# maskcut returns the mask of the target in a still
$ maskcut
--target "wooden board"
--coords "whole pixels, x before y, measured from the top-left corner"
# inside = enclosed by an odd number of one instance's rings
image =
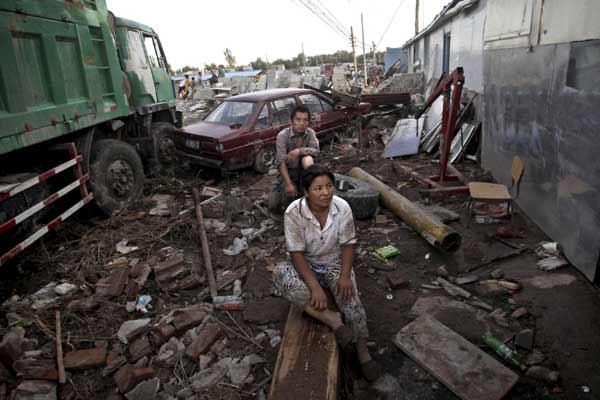
[[[278,355],[269,392],[269,400],[288,400],[292,399],[315,400],[336,400],[338,383],[339,367],[339,351],[333,332],[325,325],[303,314],[301,309],[292,305],[289,312],[282,341]]]
[[[515,373],[462,337],[432,317],[426,315],[418,318],[400,330],[394,339],[394,343],[420,365],[427,370],[443,383],[460,398],[466,400],[498,400],[504,397],[517,381],[518,377]]]

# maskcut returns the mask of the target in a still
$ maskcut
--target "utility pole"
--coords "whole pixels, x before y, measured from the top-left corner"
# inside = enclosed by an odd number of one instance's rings
[[[303,43],[301,43],[302,51],[302,52],[301,73],[305,68],[303,67],[306,67],[306,61],[305,56]]]
[[[372,45],[372,56],[373,62],[376,66],[377,63],[376,54],[376,46],[373,40]]]
[[[362,40],[363,56],[364,76],[364,85],[362,86],[366,87],[367,85],[367,64],[365,47],[364,30],[363,18],[363,14],[361,12],[361,20]]]
[[[351,33],[350,38],[351,42],[352,52],[354,67],[354,76],[356,80],[358,76],[358,71],[356,54],[355,47],[356,41],[353,33],[353,29],[352,25],[350,31]]]
[[[420,0],[416,0],[415,19],[415,34],[416,36],[419,32],[419,16]]]

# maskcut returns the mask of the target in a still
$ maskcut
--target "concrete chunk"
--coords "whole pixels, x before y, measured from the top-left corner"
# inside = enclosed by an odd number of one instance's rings
[[[81,350],[65,353],[64,362],[65,369],[82,370],[80,369],[94,368],[102,366],[106,363],[107,349],[106,347],[101,347],[97,348]]]

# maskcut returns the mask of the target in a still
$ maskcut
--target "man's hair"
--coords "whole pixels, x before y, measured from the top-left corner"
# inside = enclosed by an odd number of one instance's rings
[[[310,186],[315,179],[321,176],[326,176],[330,178],[335,187],[335,178],[333,173],[329,169],[324,166],[320,164],[313,164],[303,171],[302,176],[302,185],[304,189],[305,193],[309,191]]]
[[[310,122],[311,114],[310,110],[305,106],[303,105],[296,105],[292,110],[290,117],[291,120],[293,121],[294,118],[297,113],[304,113],[308,114],[308,118]]]

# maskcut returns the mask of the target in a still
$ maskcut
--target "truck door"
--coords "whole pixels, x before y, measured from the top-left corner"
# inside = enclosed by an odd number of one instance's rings
[[[149,34],[143,33],[144,43],[148,62],[151,72],[156,92],[156,102],[165,102],[174,101],[175,95],[171,80],[167,70],[167,64],[159,41],[157,37]]]
[[[127,48],[125,62],[125,67],[131,86],[132,100],[132,105],[136,106],[152,104],[157,102],[157,95],[152,72],[147,59],[141,32],[137,30],[129,29],[126,30],[126,44]]]

